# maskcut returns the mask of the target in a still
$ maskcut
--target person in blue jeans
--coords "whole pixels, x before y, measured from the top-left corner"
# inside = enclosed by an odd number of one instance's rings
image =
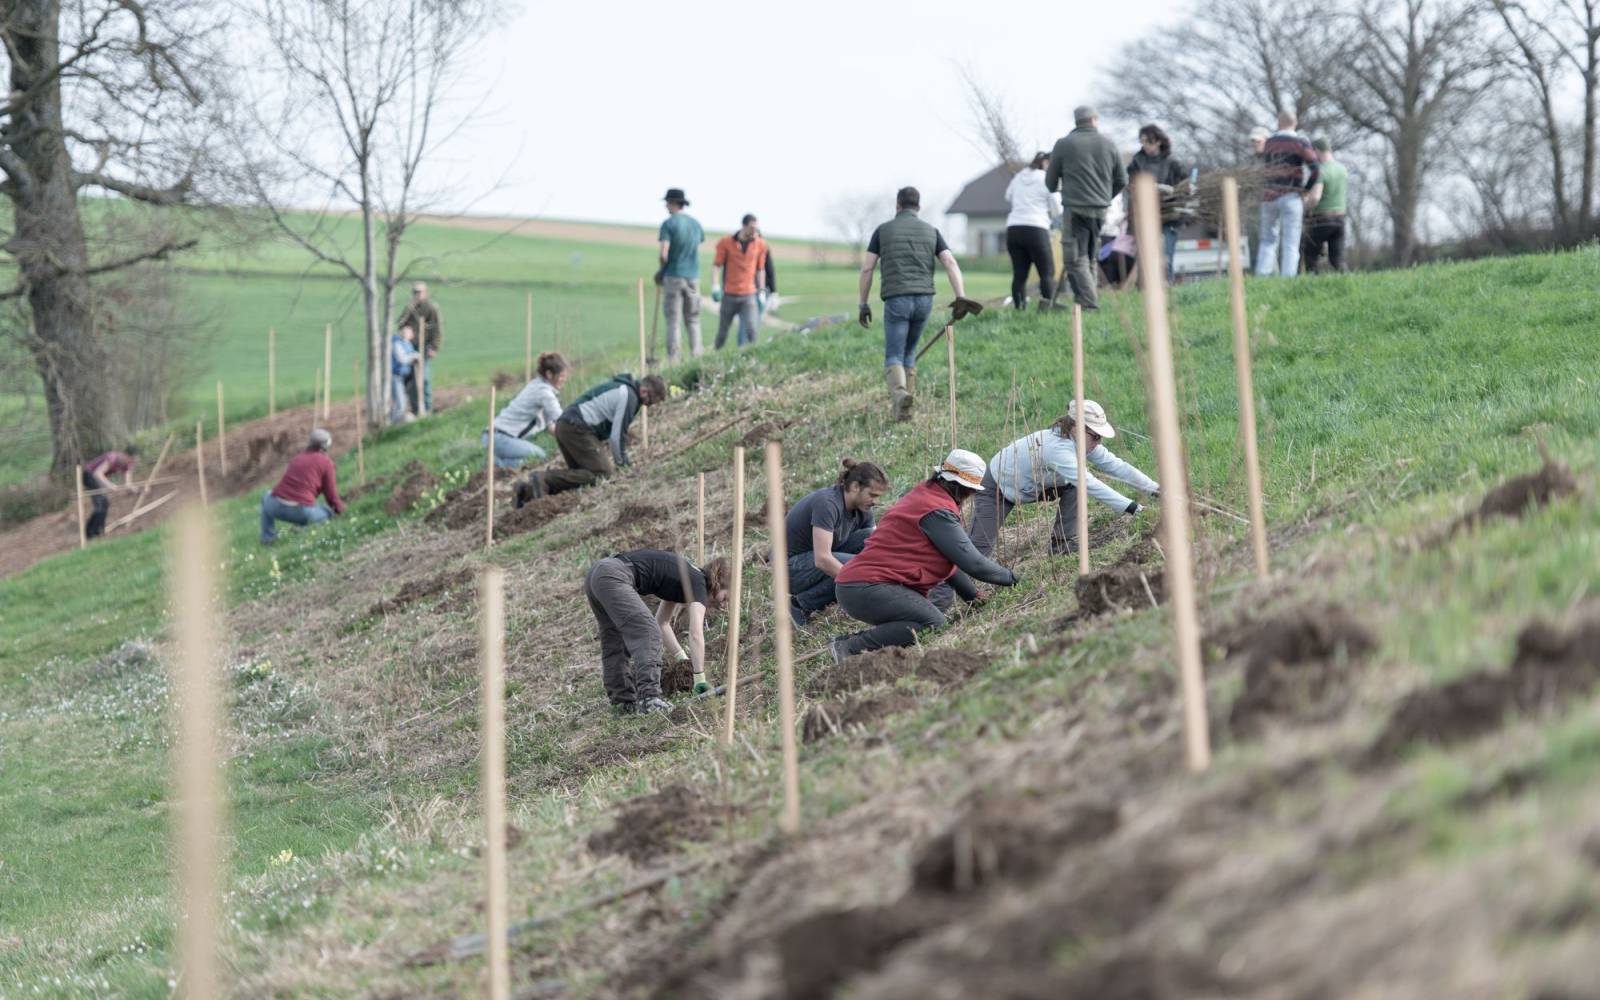
[[[328,431],[318,428],[311,432],[306,449],[291,459],[283,475],[275,486],[263,494],[260,510],[260,540],[262,545],[271,545],[277,541],[276,522],[282,521],[301,526],[318,525],[345,511],[344,504],[337,490],[335,465],[327,453],[333,440]],[[328,506],[317,503],[318,494],[326,498]]]
[[[410,410],[415,405],[407,400],[414,382],[414,366],[420,355],[414,346],[415,329],[408,325],[402,325],[391,339],[391,401],[389,419],[391,424],[414,418]]]
[[[811,615],[835,602],[834,579],[849,559],[861,551],[875,526],[874,510],[889,485],[886,474],[875,464],[845,458],[837,483],[810,493],[788,510],[785,522],[790,580],[790,615],[796,627],[805,627]]]
[[[869,299],[874,275],[881,261],[884,270],[879,292],[884,304],[885,376],[890,395],[892,417],[897,420],[909,420],[914,405],[916,348],[933,308],[935,262],[944,266],[956,299],[965,298],[962,272],[939,229],[919,219],[920,194],[916,188],[907,186],[896,192],[896,218],[879,226],[871,236],[864,257],[859,284],[859,320],[863,328],[870,328],[873,317]]]

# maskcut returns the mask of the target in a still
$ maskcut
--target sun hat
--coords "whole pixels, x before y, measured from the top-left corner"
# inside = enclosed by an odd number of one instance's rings
[[[326,429],[318,428],[312,431],[310,435],[308,444],[312,448],[320,450],[327,450],[331,447],[332,441],[331,435]]]
[[[985,491],[983,483],[986,471],[986,463],[973,452],[961,449],[952,449],[936,473],[939,477],[975,491]]]
[[[683,189],[679,188],[669,188],[662,200],[670,202],[678,202],[686,207],[690,204]]]
[[[1115,430],[1109,423],[1104,408],[1093,400],[1084,400],[1084,424],[1086,428],[1104,439],[1111,439],[1115,437]],[[1067,413],[1070,418],[1077,421],[1076,400],[1068,405]]]

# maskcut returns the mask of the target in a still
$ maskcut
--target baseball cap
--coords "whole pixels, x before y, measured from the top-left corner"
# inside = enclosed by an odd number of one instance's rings
[[[1115,437],[1114,428],[1109,424],[1104,408],[1096,402],[1091,400],[1084,400],[1084,426],[1104,439],[1111,439]],[[1067,413],[1075,422],[1077,419],[1076,400],[1068,405]]]
[[[983,481],[986,471],[986,464],[980,457],[971,451],[960,449],[952,449],[937,472],[940,478],[956,483],[970,490],[984,491]]]
[[[325,450],[331,447],[332,441],[331,435],[326,429],[318,428],[312,431],[309,437],[309,445],[314,448]]]

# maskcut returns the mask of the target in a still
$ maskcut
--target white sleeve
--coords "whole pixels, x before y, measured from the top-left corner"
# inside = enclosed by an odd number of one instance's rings
[[[1121,459],[1102,445],[1089,455],[1091,463],[1111,478],[1128,483],[1146,494],[1154,494],[1160,489],[1159,485],[1136,467]]]

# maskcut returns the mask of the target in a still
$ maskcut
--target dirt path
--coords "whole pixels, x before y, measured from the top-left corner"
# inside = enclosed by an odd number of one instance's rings
[[[290,456],[302,449],[312,425],[328,427],[335,435],[334,455],[342,455],[354,447],[355,404],[353,400],[334,404],[330,419],[313,421],[310,405],[282,411],[275,416],[229,426],[227,433],[228,475],[221,475],[220,443],[213,438],[204,443],[204,461],[208,499],[228,498],[251,492],[275,481]],[[77,546],[76,516],[70,504],[59,512],[41,515],[0,534],[0,578],[23,571],[44,558]],[[178,496],[128,525],[111,533],[111,537],[128,532],[146,530],[168,518],[184,498],[198,493],[197,461],[194,447],[177,451],[181,436],[162,464],[161,478],[177,477],[153,486],[146,499],[147,503],[173,492]],[[141,488],[141,477],[151,474],[156,454],[142,455],[132,492],[112,494],[108,525],[130,512]],[[453,406],[469,392],[461,387],[436,389],[436,410]],[[85,518],[90,513],[89,500],[84,500]]]

